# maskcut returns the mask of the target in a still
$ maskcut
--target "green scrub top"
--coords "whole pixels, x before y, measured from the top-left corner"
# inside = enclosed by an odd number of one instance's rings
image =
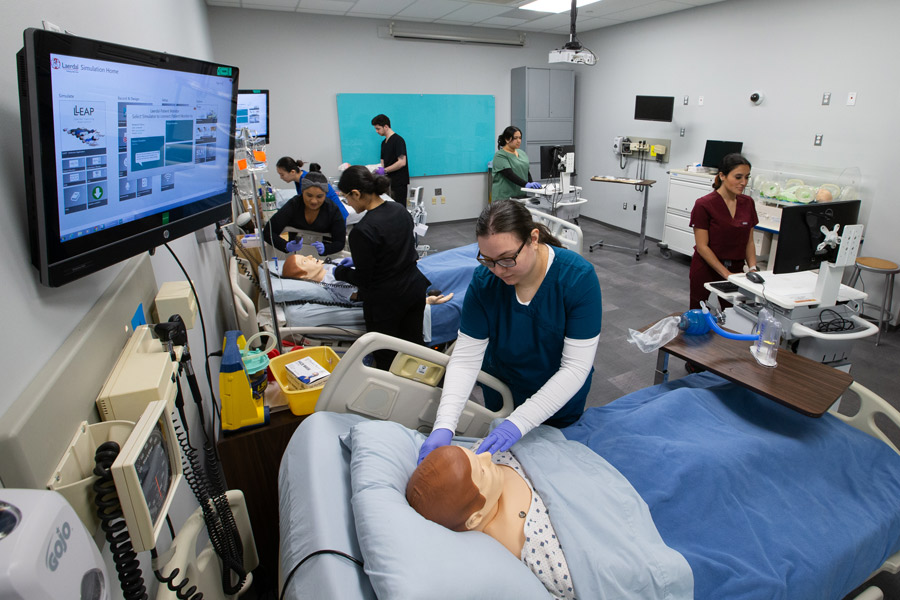
[[[491,200],[495,201],[524,196],[520,186],[499,173],[506,168],[511,168],[514,174],[527,182],[529,178],[529,160],[526,153],[520,149],[517,156],[500,148],[494,155],[492,169],[492,179]]]

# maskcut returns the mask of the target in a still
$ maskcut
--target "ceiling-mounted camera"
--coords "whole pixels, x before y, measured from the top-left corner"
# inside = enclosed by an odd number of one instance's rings
[[[764,99],[764,93],[760,91],[753,91],[750,96],[750,102],[755,105],[759,105],[763,103]]]

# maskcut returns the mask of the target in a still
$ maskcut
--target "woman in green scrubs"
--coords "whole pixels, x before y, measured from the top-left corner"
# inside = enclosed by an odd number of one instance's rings
[[[508,126],[498,137],[498,150],[494,156],[492,164],[492,178],[491,201],[494,202],[507,199],[524,197],[523,187],[536,189],[542,187],[537,183],[533,182],[529,170],[529,159],[524,151],[520,149],[522,141],[522,133],[520,129],[514,126]]]

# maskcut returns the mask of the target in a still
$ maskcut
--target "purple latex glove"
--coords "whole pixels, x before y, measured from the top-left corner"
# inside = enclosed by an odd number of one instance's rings
[[[522,437],[522,434],[516,425],[508,420],[505,420],[485,437],[476,452],[478,454],[485,452],[491,453],[508,450],[513,445]]]
[[[351,257],[347,257],[343,259],[338,263],[338,266],[345,266],[349,268],[353,268],[354,267],[354,263],[352,258]]]
[[[319,241],[315,241],[310,245],[315,248],[320,256],[324,254],[325,251],[323,242]]]
[[[439,447],[449,445],[453,434],[449,429],[440,428],[433,430],[423,443],[419,452],[417,464],[421,463],[424,458],[433,450]]]
[[[303,238],[301,237],[300,239],[288,241],[286,245],[286,252],[291,253],[296,252],[302,249],[303,243]]]
[[[385,175],[386,172],[384,166],[380,166],[375,169],[374,174],[377,175]]]
[[[541,184],[537,182],[528,182],[525,187],[528,189],[541,189]]]

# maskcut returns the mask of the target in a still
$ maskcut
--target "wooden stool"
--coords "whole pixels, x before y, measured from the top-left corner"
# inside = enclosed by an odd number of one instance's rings
[[[885,319],[886,314],[891,315],[891,309],[895,274],[900,273],[900,266],[897,264],[888,260],[871,257],[858,257],[849,283],[849,287],[854,287],[860,275],[861,271],[866,271],[886,276],[886,288],[882,298],[881,309],[877,321],[879,329],[876,335],[875,346],[879,344],[881,332]],[[890,317],[887,318],[889,323]]]

